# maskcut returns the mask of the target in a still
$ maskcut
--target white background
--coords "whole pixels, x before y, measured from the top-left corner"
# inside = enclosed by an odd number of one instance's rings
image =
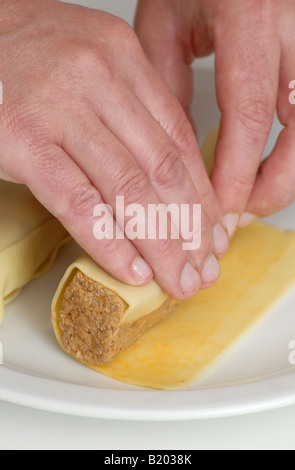
[[[123,449],[129,450],[136,449],[181,449],[295,449],[295,406],[266,412],[243,416],[202,421],[176,422],[127,422],[75,417],[45,412],[0,402],[0,449],[102,449],[106,450]],[[91,7],[102,9],[122,17],[132,24],[136,4],[136,0],[78,0],[72,2]],[[198,62],[198,67],[204,68],[213,66],[213,59],[209,58]]]

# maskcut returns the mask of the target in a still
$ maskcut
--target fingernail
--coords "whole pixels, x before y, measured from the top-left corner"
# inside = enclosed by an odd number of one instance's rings
[[[137,256],[134,261],[132,265],[132,269],[133,275],[136,281],[142,282],[146,282],[152,278],[153,274],[153,272],[149,265],[146,262],[141,256]]]
[[[201,277],[197,270],[189,263],[188,262],[185,266],[180,279],[181,288],[184,294],[187,294],[192,293],[196,291],[200,288],[201,284]]]
[[[234,213],[229,213],[224,216],[224,220],[228,233],[229,237],[231,238],[236,230],[239,219],[239,215]]]
[[[215,281],[219,278],[220,272],[220,267],[219,263],[214,255],[212,255],[206,262],[202,271],[202,281],[206,283],[211,283]]]
[[[245,212],[245,213],[242,214],[239,220],[238,225],[239,228],[242,228],[251,224],[257,220],[258,218],[259,217],[254,214]]]
[[[216,254],[220,256],[226,253],[229,247],[229,239],[228,235],[223,227],[221,223],[219,223],[214,227],[213,232],[214,245]]]

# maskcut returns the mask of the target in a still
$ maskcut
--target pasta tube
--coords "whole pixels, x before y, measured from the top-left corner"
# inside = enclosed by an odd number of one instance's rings
[[[178,302],[167,296],[153,280],[146,286],[138,287],[130,286],[120,282],[108,274],[88,256],[84,255],[69,267],[61,281],[52,303],[52,322],[55,334],[60,345],[70,356],[83,363],[90,366],[107,364],[112,361],[114,357],[133,343],[148,329],[168,316]]]
[[[51,267],[59,248],[70,238],[65,229],[58,220],[53,217],[34,197],[26,186],[0,181],[0,301],[0,323],[3,318],[5,305],[12,301],[29,281],[46,273]]]

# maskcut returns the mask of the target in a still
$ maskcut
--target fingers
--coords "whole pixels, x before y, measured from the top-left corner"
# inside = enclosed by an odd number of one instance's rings
[[[192,70],[187,62],[183,44],[187,35],[187,47],[191,49],[189,32],[191,27],[183,28],[185,32],[185,37],[177,33],[172,20],[167,23],[167,10],[165,15],[160,13],[156,15],[157,21],[163,22],[163,26],[158,24],[154,34],[150,37],[149,25],[151,24],[148,20],[150,13],[163,7],[162,2],[150,2],[141,1],[139,5],[136,24],[144,46],[157,70],[177,97],[184,109],[179,104],[173,97],[158,75],[147,69],[150,67],[146,63],[146,73],[144,67],[134,86],[137,94],[141,101],[160,124],[170,138],[185,165],[201,201],[204,210],[214,228],[213,233],[215,254],[219,257],[224,255],[228,249],[229,241],[224,227],[222,210],[206,171],[193,128],[187,116],[192,97]],[[165,34],[169,35],[167,29],[176,36],[168,40]],[[169,57],[169,61],[165,60],[162,54]],[[180,91],[182,86],[184,94]],[[177,85],[173,83],[176,79]],[[175,78],[179,75],[179,80]]]
[[[104,201],[113,208],[117,222],[131,239],[133,244],[141,255],[153,270],[155,278],[164,290],[174,297],[181,298],[186,298],[199,289],[201,285],[205,287],[212,284],[219,277],[219,267],[217,262],[213,266],[212,253],[212,244],[208,248],[208,253],[205,259],[197,265],[196,260],[191,251],[184,251],[181,235],[173,239],[169,230],[166,237],[159,237],[158,229],[160,222],[156,222],[155,235],[150,232],[154,223],[150,209],[164,204],[169,207],[170,202],[169,198],[165,198],[165,192],[161,193],[164,198],[160,200],[155,190],[144,171],[122,143],[95,117],[86,115],[84,120],[79,119],[79,123],[72,119],[72,123],[68,127],[68,132],[65,136],[64,147],[87,176],[93,185],[99,189]],[[121,214],[116,213],[118,196],[124,203],[124,209],[133,207],[137,219],[136,236],[126,230],[131,225],[125,220],[118,222],[118,218]],[[167,211],[165,210],[158,216],[163,218],[167,217]],[[170,226],[171,220],[167,218],[167,225]],[[140,151],[140,143],[136,149]],[[177,206],[177,201],[171,204]],[[79,131],[79,125],[83,132]],[[199,229],[199,224],[195,229]]]
[[[138,285],[147,283],[153,276],[152,270],[142,258],[134,246],[125,238],[121,239],[97,240],[94,235],[94,226],[93,211],[96,206],[104,202],[98,190],[91,184],[89,180],[62,149],[52,144],[50,147],[29,155],[30,171],[26,172],[25,182],[32,192],[47,209],[60,220],[72,236],[91,257],[115,277],[126,283]],[[116,226],[113,217],[109,213],[109,224],[115,234]]]
[[[164,85],[162,81],[155,76],[157,94],[152,93],[151,84],[146,81],[143,76],[140,82],[144,85],[141,90],[137,91],[141,101],[160,124],[170,140],[170,145],[174,146],[186,168],[194,187],[189,190],[195,192],[197,191],[203,207],[213,226],[217,223],[222,221],[222,213],[221,208],[214,192],[204,164],[196,138],[192,128],[183,110]]]
[[[217,29],[215,33],[216,65],[216,86],[218,103],[222,113],[219,138],[217,146],[215,164],[212,174],[212,182],[222,207],[229,234],[232,235],[238,223],[239,217],[244,211],[253,188],[260,163],[272,124],[276,106],[280,59],[280,48],[277,33],[268,17],[268,9],[259,6],[257,1],[255,15],[241,11],[239,16],[236,10],[234,19],[229,14],[225,20]],[[242,9],[244,4],[239,4]]]
[[[280,120],[285,127],[281,133],[271,154],[262,164],[251,195],[246,208],[247,214],[252,214],[248,217],[263,217],[268,216],[281,210],[293,203],[295,199],[295,168],[294,164],[295,146],[295,106],[292,99],[292,90],[291,86],[295,76],[294,74],[295,66],[292,50],[285,48],[282,55],[281,75],[280,79],[278,103],[278,115]]]
[[[158,200],[167,205],[175,204],[180,208],[181,204],[186,204],[190,211],[190,220],[193,220],[193,205],[201,204],[201,200],[184,163],[168,135],[143,105],[140,100],[136,99],[131,91],[129,93],[125,90],[118,90],[116,101],[121,103],[118,110],[114,102],[106,103],[103,112],[103,119],[107,126],[122,143],[137,164],[143,171],[157,196]],[[204,210],[202,216],[202,229],[205,236],[199,249],[191,253],[199,270],[203,264],[213,250],[212,226]],[[128,203],[137,203],[142,201],[134,199]],[[122,94],[126,101],[121,104]]]
[[[107,84],[103,83],[105,90],[103,97],[99,95],[97,87],[93,87],[93,102],[96,114],[115,138],[121,144],[142,172],[134,177],[132,186],[129,173],[124,172],[124,163],[127,158],[126,152],[120,163],[120,151],[116,152],[116,162],[121,170],[122,180],[112,191],[120,190],[128,203],[139,204],[146,208],[147,204],[156,204],[160,202],[166,205],[175,204],[178,208],[183,204],[188,205],[191,212],[194,205],[203,203],[184,163],[184,159],[174,142],[177,141],[174,123],[178,122],[179,111],[184,114],[176,100],[153,69],[138,44],[133,44],[129,53],[134,59],[120,65],[127,80],[120,81],[113,77]],[[212,225],[206,210],[202,211],[202,243],[200,248],[184,255],[180,240],[166,240],[162,243],[158,240],[134,240],[134,244],[153,269],[156,279],[163,288],[173,296],[192,295],[200,286],[200,280],[206,287],[216,281],[219,275],[219,265],[213,253],[214,249],[212,239]],[[153,190],[152,192],[143,176],[149,181]],[[190,132],[196,146],[191,126],[189,126]],[[174,128],[174,140],[169,134]],[[96,141],[92,148],[99,148]],[[96,183],[100,189],[103,182]],[[80,155],[87,154],[86,148]],[[74,149],[67,151],[72,155]],[[124,175],[126,184],[122,185]],[[91,130],[91,135],[95,135],[95,131]],[[75,157],[80,162],[82,157]],[[174,267],[170,268],[173,259]],[[132,74],[129,73],[132,64]],[[107,180],[112,180],[111,174]],[[219,246],[217,252],[221,251]]]
[[[206,173],[201,173],[200,156],[191,127],[187,123],[180,105],[151,66],[131,28],[107,15],[98,15],[98,22],[88,22],[88,15],[94,18],[97,14],[85,10],[84,17],[86,28],[77,28],[81,18],[73,14],[70,30],[66,31],[64,39],[45,34],[43,46],[31,49],[43,54],[33,64],[44,63],[44,54],[50,58],[46,75],[42,67],[34,71],[27,80],[34,92],[34,98],[27,92],[23,107],[29,115],[17,118],[20,135],[24,133],[30,150],[22,162],[25,176],[24,181],[35,195],[64,225],[82,247],[111,274],[127,283],[146,283],[153,275],[163,289],[173,297],[183,299],[192,296],[201,286],[206,287],[215,282],[219,275],[219,265],[214,253],[221,253],[220,245],[214,249],[212,233],[221,232],[213,229],[215,221],[219,223],[218,209],[203,208],[210,192],[200,179]],[[142,222],[147,226],[148,205],[159,206],[161,202],[166,206],[174,204],[178,209],[189,206],[189,217],[193,206],[203,204],[201,249],[184,250],[182,240],[189,244],[201,230],[199,220],[188,227],[187,234],[181,233],[182,238],[169,237],[156,239],[132,237]],[[138,221],[128,225],[119,216],[115,201],[117,195],[124,197],[127,206],[144,209],[138,216]],[[106,237],[98,237],[98,208],[106,203]],[[40,91],[36,93],[39,75],[44,78]],[[119,224],[121,228],[119,240],[116,233]],[[56,48],[61,42],[61,49],[56,56]],[[82,9],[75,9],[74,13],[82,13]],[[200,183],[201,198],[197,188]]]
[[[75,133],[76,145],[72,134],[69,140],[75,148],[73,158],[80,162],[78,166],[61,147],[52,145],[35,151],[31,148],[27,157],[30,169],[26,174],[24,181],[32,192],[47,209],[60,220],[72,236],[92,258],[113,276],[126,283],[136,285],[146,284],[154,275],[160,286],[172,297],[179,299],[191,297],[202,285],[201,275],[191,261],[188,253],[183,251],[180,239],[144,240],[132,242],[126,238],[115,222],[111,204],[106,204],[109,211],[104,218],[106,236],[96,236],[95,231],[97,213],[96,208],[106,203],[94,182],[101,187],[103,193],[111,199],[113,195],[111,181],[115,184],[115,173],[118,179],[117,190],[126,196],[127,202],[134,196],[136,201],[140,201],[141,208],[146,208],[147,202],[156,204],[159,202],[155,194],[145,181],[141,185],[138,177],[137,168],[132,160],[128,161],[127,152],[113,137],[108,144],[109,132],[103,133],[102,128],[98,126],[98,138],[89,140],[93,130],[89,134],[83,130],[80,135],[78,126]],[[212,284],[217,278],[219,273],[215,258],[211,256],[203,269],[203,287]],[[120,179],[118,170],[112,171],[123,162],[123,166]],[[109,166],[107,158],[114,160]],[[67,137],[64,143],[67,148]],[[101,151],[105,159],[101,159]],[[138,218],[137,223],[143,220]]]
[[[294,139],[295,127],[295,118],[292,123],[281,132],[276,145],[272,153],[265,161],[262,166],[246,208],[246,213],[253,217],[265,217],[275,213],[289,206],[295,199],[295,169],[294,165],[295,143]],[[242,219],[243,226],[248,222],[246,217],[244,224]]]

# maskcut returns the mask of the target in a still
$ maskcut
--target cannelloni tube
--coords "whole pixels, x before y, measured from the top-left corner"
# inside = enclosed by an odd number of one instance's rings
[[[117,281],[96,264],[89,256],[85,255],[69,267],[61,281],[52,303],[52,323],[58,341],[62,348],[71,356],[77,360],[89,366],[98,366],[110,363],[118,354],[140,338],[142,334],[168,316],[177,307],[177,302],[166,295],[154,281],[143,287],[132,287]],[[206,167],[209,173],[213,165],[214,151],[218,135],[218,129],[213,129],[207,137],[202,148],[202,153]]]
[[[59,248],[70,238],[65,229],[34,197],[26,186],[0,181],[0,301],[0,323],[3,318],[5,305],[12,301],[29,281],[46,273],[51,267]]]
[[[52,323],[58,341],[62,348],[73,358],[89,366],[97,366],[109,363],[122,351],[132,344],[147,330],[168,316],[176,306],[177,302],[166,295],[160,288],[155,281],[151,281],[148,285],[140,287],[129,286],[113,278],[94,262],[88,255],[84,255],[69,267],[61,281],[52,303]]]

